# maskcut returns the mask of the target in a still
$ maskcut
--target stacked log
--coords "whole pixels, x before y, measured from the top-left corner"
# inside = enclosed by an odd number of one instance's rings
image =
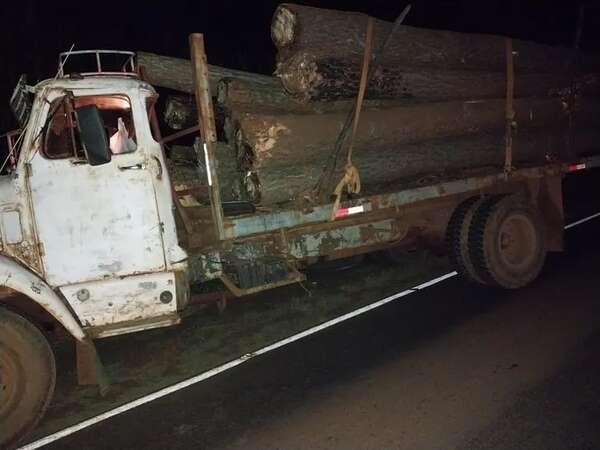
[[[188,191],[199,185],[206,185],[206,181],[208,176],[204,159],[197,160],[197,152],[193,146],[174,145],[169,148],[167,161],[168,165],[168,169],[175,191]],[[230,146],[220,141],[215,148],[215,158],[217,166],[217,174],[220,184],[221,197],[223,201],[233,201],[243,199],[241,180],[243,179],[240,174],[238,164]],[[200,144],[196,141],[195,146]]]
[[[247,199],[266,207],[315,197],[312,189],[318,184],[327,197],[343,175],[346,145],[337,153],[333,152],[355,103],[362,66],[367,15],[284,3],[276,9],[270,32],[277,50],[276,78],[211,66],[209,71],[212,93],[225,117],[221,135],[226,141],[228,170],[223,171],[221,181],[234,199]],[[364,194],[376,193],[425,178],[452,176],[480,166],[501,167],[504,161],[506,114],[506,54],[505,37],[431,30],[402,26],[390,37],[383,53],[378,55],[393,25],[378,19],[375,24],[372,70],[354,146],[353,160],[360,173]],[[513,40],[515,66],[513,151],[516,164],[538,163],[558,157],[571,157],[588,152],[600,136],[595,122],[600,112],[596,97],[600,85],[594,72],[600,71],[600,60],[569,49]],[[188,93],[194,92],[189,61],[143,53],[138,57],[149,82]],[[164,119],[175,129],[193,125],[196,115],[192,98],[166,101],[170,108]]]
[[[424,100],[452,98],[481,98],[501,96],[506,64],[505,37],[490,35],[460,33],[401,26],[390,35],[394,24],[376,19],[374,30],[373,56],[375,57],[390,34],[389,39],[378,62],[381,66],[368,90],[367,95],[374,98],[410,97]],[[364,14],[331,10],[292,4],[282,4],[277,8],[272,21],[271,34],[278,51],[278,65],[276,73],[289,93],[306,101],[355,95],[360,75],[368,16]],[[553,89],[564,87],[564,77],[577,67],[586,72],[599,70],[598,59],[585,57],[567,48],[542,45],[514,39],[515,68],[518,73],[516,95],[525,97],[544,94]]]
[[[334,55],[343,60],[361,60],[363,55],[368,16],[361,13],[333,10],[286,3],[277,8],[272,19],[271,36],[278,51],[278,60],[285,60],[298,51],[308,50],[319,59]],[[495,35],[433,30],[401,25],[391,37],[383,56],[384,60],[406,66],[419,67],[438,67],[451,70],[479,70],[493,72],[505,71],[505,37]],[[559,72],[568,70],[575,55],[570,48],[543,45],[527,41],[513,40],[513,48],[518,56],[515,69],[519,72],[544,72],[551,68]],[[394,26],[389,22],[375,19],[373,48],[378,51]],[[596,58],[577,56],[587,71],[595,71],[600,67]]]
[[[191,94],[193,94],[195,88],[192,73],[192,68],[190,60],[161,55],[145,52],[137,52],[137,62],[141,72],[145,80],[154,86],[170,89]],[[273,77],[211,65],[209,65],[209,81],[212,95],[216,96],[216,89],[220,80],[226,78],[230,78],[243,81],[249,85],[254,89],[263,85],[278,86],[277,80],[273,79]]]
[[[354,145],[354,162],[360,173],[362,183],[365,188],[420,174],[425,174],[431,170],[468,168],[483,164],[502,163],[504,156],[504,131],[505,125],[504,100],[489,100],[416,104],[377,109],[371,108],[363,110]],[[242,183],[245,194],[254,201],[265,204],[278,203],[302,196],[314,186],[331,154],[340,130],[347,117],[342,113],[330,113],[318,115],[278,114],[258,111],[247,111],[234,114],[234,139],[238,160],[244,171],[254,173],[255,177],[245,177]],[[516,122],[515,155],[518,162],[541,162],[550,154],[567,151],[566,143],[572,118],[559,99],[521,99],[515,101]],[[584,125],[599,116],[600,108],[595,102],[580,103],[578,124],[585,131]],[[340,178],[345,159],[345,153],[338,158],[337,168],[324,178],[335,185]],[[578,141],[573,143],[574,153],[583,151],[584,147]],[[324,192],[333,192],[328,187]]]
[[[388,147],[375,152],[357,152],[354,161],[360,172],[362,186],[361,195],[371,195],[454,177],[458,178],[466,176],[472,168],[483,168],[498,169],[504,162],[504,133],[485,133],[446,139],[438,139],[403,145],[399,148]],[[301,205],[310,204],[315,201],[313,188],[322,179],[325,160],[321,159],[307,164],[291,164],[259,171],[260,177],[246,177],[241,184],[249,200],[266,205],[285,204],[291,202]],[[540,163],[557,158],[556,152],[570,148],[565,133],[539,130],[518,130],[513,139],[515,165]],[[596,149],[600,136],[600,131],[588,129],[574,135],[570,147],[576,153],[581,154]],[[343,164],[338,164],[337,168],[325,178],[320,201],[326,201],[343,175]]]
[[[406,99],[414,99],[422,101],[435,101],[455,99],[477,99],[502,97],[505,93],[505,83],[506,77],[504,73],[412,68],[406,68],[402,66],[384,66],[376,69],[372,75],[367,92],[367,98]],[[305,51],[301,51],[284,61],[279,62],[276,73],[280,78],[285,90],[296,99],[303,101],[326,100],[353,97],[358,90],[362,66],[356,62],[331,58],[317,59],[315,55]],[[570,85],[570,78],[565,74],[524,73],[515,78],[515,97],[547,96],[560,89]]]
[[[399,147],[403,144],[488,132],[501,131],[505,126],[504,100],[478,100],[419,104],[381,109],[364,109],[354,144],[357,152],[374,152],[385,147]],[[254,168],[260,169],[283,162],[293,164],[314,160],[327,153],[324,149],[332,149],[346,118],[346,114],[340,113],[321,114],[317,120],[314,115],[283,114],[267,113],[255,110],[250,112],[235,112],[237,140],[242,136],[243,145],[251,148]],[[560,118],[566,116],[563,106],[558,99],[523,99],[515,101],[515,119],[521,128],[537,128],[560,123]],[[593,105],[585,104],[586,111],[593,110]]]
[[[268,88],[264,85],[259,86],[236,79],[224,78],[218,82],[215,106],[230,116],[232,112],[258,110],[287,114],[321,114],[333,112],[349,112],[355,103],[353,99],[340,99],[333,101],[302,103],[289,96],[274,77],[273,81],[278,86]],[[166,100],[163,118],[166,124],[171,128],[178,130],[194,126],[197,120],[197,111],[194,97],[190,95],[169,95]],[[381,108],[397,106],[406,103],[395,100],[376,99],[364,101],[365,108]]]

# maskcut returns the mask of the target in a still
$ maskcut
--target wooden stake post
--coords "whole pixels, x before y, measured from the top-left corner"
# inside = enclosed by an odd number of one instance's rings
[[[196,149],[198,161],[205,160],[208,178],[211,205],[216,237],[220,240],[224,240],[224,218],[218,179],[216,169],[215,148],[217,137],[212,100],[210,90],[207,59],[205,51],[203,35],[198,33],[193,33],[189,37],[196,101],[198,106],[198,121],[204,149]]]

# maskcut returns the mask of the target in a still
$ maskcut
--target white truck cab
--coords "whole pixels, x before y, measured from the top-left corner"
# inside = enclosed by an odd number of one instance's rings
[[[92,51],[61,54],[58,76],[32,87],[20,82],[10,102],[23,129],[9,138],[8,174],[0,176],[0,294],[3,305],[0,312],[0,448],[12,447],[33,427],[45,409],[52,394],[55,375],[54,358],[46,340],[38,328],[25,318],[21,306],[33,304],[55,318],[78,342],[78,358],[88,359],[88,372],[102,368],[88,358],[98,359],[91,339],[175,324],[179,322],[178,312],[188,300],[187,253],[179,246],[174,217],[172,189],[161,146],[151,134],[148,114],[157,97],[156,91],[135,74],[132,53],[124,52]],[[66,58],[75,54],[96,56],[96,71],[65,75],[63,67]],[[109,53],[127,59],[120,71],[110,72],[102,69],[101,62]],[[100,376],[87,374],[88,382],[98,383]]]
[[[185,274],[187,255],[177,242],[170,182],[160,144],[154,140],[149,126],[148,111],[157,96],[152,87],[127,71],[121,74],[99,72],[82,76],[63,77],[45,81],[32,88],[34,98],[15,170],[0,181],[0,218],[4,254],[16,258],[29,271],[62,295],[88,335],[98,337],[124,332],[130,324],[134,330],[172,324],[178,321],[177,311],[187,298],[186,283],[176,281]]]

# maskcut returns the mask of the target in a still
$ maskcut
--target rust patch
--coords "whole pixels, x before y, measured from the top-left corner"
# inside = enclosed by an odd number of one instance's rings
[[[18,244],[6,245],[5,248],[6,254],[15,258],[31,269],[35,272],[39,274],[41,271],[40,256],[35,246],[31,245],[25,240]]]
[[[368,225],[359,227],[359,231],[362,242],[369,243],[379,240],[379,233],[377,229],[371,224],[366,224]]]
[[[325,254],[332,253],[343,245],[343,237],[335,237],[329,232],[325,232],[320,244],[319,249],[319,254]]]

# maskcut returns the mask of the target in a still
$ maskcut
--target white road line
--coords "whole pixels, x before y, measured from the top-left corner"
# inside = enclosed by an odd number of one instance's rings
[[[242,364],[256,357],[280,348],[323,330],[378,308],[396,300],[425,289],[457,275],[456,271],[441,276],[375,302],[286,338],[264,347],[254,352],[245,354],[238,358],[183,381],[157,391],[74,425],[52,434],[19,448],[19,450],[32,450],[37,449],[113,417],[131,410],[213,377]],[[570,229],[600,216],[600,212],[567,225],[564,229]]]
[[[566,231],[567,230],[571,228],[582,224],[596,218],[600,217],[600,212],[598,213],[597,213],[577,221],[572,223],[565,226]]]
[[[236,359],[180,382],[108,411],[104,413],[52,434],[24,446],[19,450],[33,450],[49,444],[86,428],[150,402],[210,378],[244,363],[256,357],[275,350],[325,329],[363,314],[398,299],[414,293],[457,275],[457,272],[450,272],[435,279],[383,299],[318,325],[262,348],[254,352],[245,354]]]

